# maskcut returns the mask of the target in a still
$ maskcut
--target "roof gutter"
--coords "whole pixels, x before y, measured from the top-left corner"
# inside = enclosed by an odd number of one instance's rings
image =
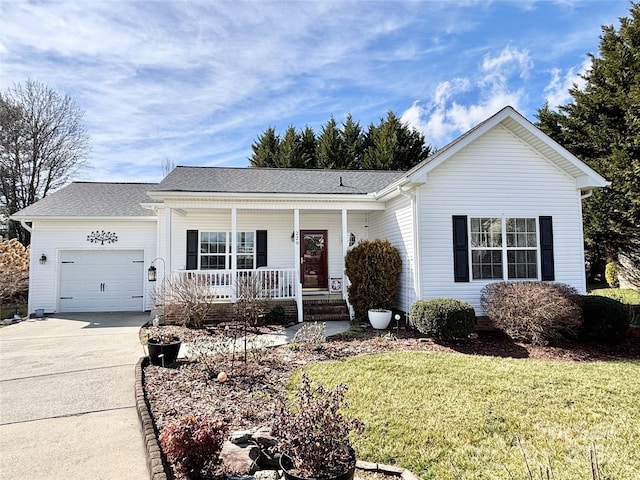
[[[25,220],[20,220],[20,223],[22,227],[30,233],[32,233],[32,227],[27,225],[27,221]]]

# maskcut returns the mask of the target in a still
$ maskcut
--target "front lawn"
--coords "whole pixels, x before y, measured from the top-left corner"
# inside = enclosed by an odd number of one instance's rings
[[[321,363],[305,368],[311,378],[329,386],[345,382],[349,387],[350,414],[366,422],[365,434],[354,439],[354,445],[361,459],[406,467],[425,479],[449,480],[512,479],[529,479],[519,442],[537,479],[539,466],[551,465],[555,480],[587,480],[592,478],[588,450],[594,444],[603,477],[612,480],[640,480],[640,361],[585,362],[581,363],[472,356],[417,352],[394,352]]]
[[[609,297],[629,305],[640,305],[640,291],[632,289],[611,288],[599,287],[594,287],[589,288],[589,294]]]

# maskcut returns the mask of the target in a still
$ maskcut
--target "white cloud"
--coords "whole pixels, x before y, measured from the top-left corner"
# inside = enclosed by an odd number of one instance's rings
[[[179,164],[215,164],[246,165],[252,141],[269,125],[284,129],[288,124],[318,126],[332,114],[339,118],[350,111],[363,126],[384,116],[387,110],[400,111],[416,98],[421,99],[405,111],[402,118],[424,131],[429,142],[440,146],[507,104],[520,107],[530,91],[531,77],[537,76],[529,51],[543,50],[540,44],[522,38],[505,24],[501,5],[483,1],[451,2],[268,1],[210,2],[111,0],[54,2],[0,2],[2,25],[0,32],[1,90],[32,77],[61,92],[70,94],[84,110],[93,148],[94,179],[132,179],[128,169],[134,169],[144,179],[144,168],[159,176],[159,162],[167,156]],[[577,22],[573,29],[549,27],[543,35],[547,52],[557,44],[556,56],[567,54],[567,44],[584,54],[582,32],[595,26]],[[561,68],[545,92],[552,99],[567,83]],[[545,76],[551,67],[562,64],[543,65]],[[599,16],[595,30],[603,23]]]
[[[495,56],[485,55],[482,64],[477,72],[468,78],[457,78],[439,83],[434,90],[431,100],[424,107],[417,101],[401,115],[402,120],[422,132],[432,145],[440,147],[508,105],[518,109],[524,97],[524,89],[516,85],[525,78],[533,67],[533,63],[527,51],[507,46]]]
[[[580,89],[584,88],[586,83],[582,77],[591,67],[591,59],[587,58],[580,66],[572,67],[567,70],[563,75],[560,68],[556,68],[551,71],[552,78],[548,85],[544,88],[545,98],[551,109],[555,109],[559,106],[569,103],[572,98],[568,90],[575,85]]]

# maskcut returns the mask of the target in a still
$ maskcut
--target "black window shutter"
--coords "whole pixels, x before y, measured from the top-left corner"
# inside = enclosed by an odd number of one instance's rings
[[[257,230],[256,233],[256,268],[267,266],[267,230]]]
[[[454,261],[454,282],[469,282],[469,261],[468,244],[467,221],[467,216],[453,216],[453,239]]]
[[[199,242],[198,235],[198,230],[187,230],[186,247],[186,270],[197,270],[198,266],[198,250],[199,252],[198,243]]]
[[[539,216],[540,236],[541,258],[541,281],[555,281],[554,263],[553,240],[552,216]]]

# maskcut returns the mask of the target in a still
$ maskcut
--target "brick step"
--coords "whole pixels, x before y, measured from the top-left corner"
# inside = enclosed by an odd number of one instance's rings
[[[338,321],[348,321],[351,319],[347,313],[343,313],[339,314],[304,314],[304,321],[308,322],[317,321],[315,322]]]
[[[320,314],[320,313],[333,314],[337,314],[344,313],[348,311],[345,305],[304,305],[305,312]]]
[[[350,319],[346,303],[344,300],[314,300],[304,302],[304,321],[323,321],[348,320]]]

